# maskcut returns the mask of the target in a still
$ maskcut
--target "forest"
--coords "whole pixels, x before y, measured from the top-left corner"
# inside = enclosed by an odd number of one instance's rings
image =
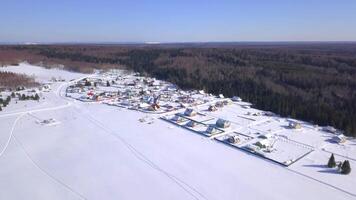
[[[223,94],[228,97],[239,96],[246,101],[253,103],[256,108],[271,111],[283,116],[295,118],[323,125],[330,125],[340,129],[348,136],[356,136],[356,43],[215,43],[210,44],[176,44],[154,45],[39,45],[28,45],[0,46],[0,66],[24,61],[49,67],[63,64],[67,70],[89,72],[94,69],[124,68],[129,69],[164,80],[170,81],[185,89],[201,89],[214,94]]]
[[[15,89],[19,87],[31,87],[38,86],[38,83],[31,77],[24,75],[17,74],[9,72],[0,72],[0,91],[2,88],[5,89],[11,88],[9,89]]]

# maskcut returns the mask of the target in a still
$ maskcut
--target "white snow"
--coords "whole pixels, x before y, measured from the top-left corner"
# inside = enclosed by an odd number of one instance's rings
[[[88,103],[65,97],[65,89],[68,83],[52,83],[52,92],[44,93],[45,101],[29,105],[25,108],[8,108],[0,113],[0,153],[0,189],[0,199],[137,199],[203,199],[207,200],[234,199],[355,199],[356,191],[354,187],[356,172],[352,171],[350,175],[342,175],[323,168],[331,154],[325,150],[338,153],[343,156],[336,156],[336,160],[344,160],[347,152],[351,159],[356,152],[355,147],[343,148],[325,141],[331,134],[313,129],[307,124],[303,123],[302,131],[285,128],[289,124],[285,119],[274,117],[247,115],[247,112],[255,113],[255,109],[243,108],[237,104],[229,105],[215,112],[206,112],[208,117],[197,116],[196,120],[224,118],[232,122],[232,128],[227,133],[239,132],[256,137],[255,132],[268,133],[312,146],[314,151],[287,168],[282,166],[208,138],[160,119],[162,115],[150,114],[95,102]],[[41,82],[48,81],[54,75],[50,70],[23,64],[18,67],[9,67],[5,69],[28,74],[35,74]],[[86,76],[69,72],[58,71],[61,77],[67,80],[75,79]],[[50,126],[44,126],[36,122],[45,119],[54,119],[60,123]],[[288,149],[288,145],[281,145],[281,150],[299,152],[293,148]],[[201,112],[205,112],[207,105],[195,107]],[[354,160],[350,160],[352,168],[356,164]],[[352,141],[348,141],[346,146],[354,145]],[[141,119],[151,123],[143,123]]]

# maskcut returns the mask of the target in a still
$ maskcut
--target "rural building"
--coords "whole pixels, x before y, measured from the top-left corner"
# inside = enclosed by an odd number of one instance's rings
[[[198,123],[192,120],[191,120],[186,124],[188,127],[192,127],[192,128],[197,126],[198,124]]]
[[[220,128],[226,128],[230,127],[231,123],[231,122],[220,118],[220,120],[219,118],[216,122],[216,126]]]
[[[211,135],[219,133],[219,130],[214,127],[216,126],[210,125],[209,125],[206,131],[207,133]]]
[[[261,148],[262,149],[263,148],[267,148],[271,146],[269,145],[271,145],[269,140],[268,139],[264,139],[262,140],[261,140],[255,143],[255,145]]]
[[[180,123],[184,121],[184,118],[181,117],[177,115],[175,115],[171,120],[175,122]]]
[[[192,117],[196,115],[197,114],[196,111],[192,110],[194,109],[188,108],[187,108],[184,113],[185,116]]]
[[[217,110],[216,106],[212,105],[211,104],[208,108],[208,111],[212,112],[217,111]]]
[[[331,133],[336,133],[337,131],[338,130],[331,126],[327,126],[323,128],[323,130]]]
[[[333,136],[331,140],[336,143],[340,143],[339,144],[341,143],[345,143],[346,142],[346,138],[343,134],[339,134],[341,135]]]
[[[290,121],[288,127],[294,129],[301,129],[302,127],[300,123],[298,122]]]
[[[242,100],[240,97],[236,96],[235,96],[231,98],[232,101],[237,102],[241,102]]]
[[[240,138],[237,136],[231,136],[227,138],[227,141],[232,144],[235,144],[240,142]]]

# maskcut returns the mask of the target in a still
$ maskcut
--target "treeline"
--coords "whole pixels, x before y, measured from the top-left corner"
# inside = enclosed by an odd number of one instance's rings
[[[18,74],[10,72],[1,72],[0,70],[0,88],[12,88],[12,89],[16,88],[20,86],[31,87],[38,86],[38,82],[37,84],[34,79],[25,75]]]
[[[23,46],[19,51],[31,52],[42,57],[48,61],[82,62],[86,64],[77,66],[69,64],[70,70],[85,71],[89,68],[105,68],[109,65],[124,66],[135,71],[162,79],[170,81],[186,89],[202,89],[215,94],[223,93],[226,97],[236,95],[254,104],[256,108],[272,111],[284,116],[288,116],[316,123],[322,125],[331,125],[344,130],[346,135],[356,136],[356,44],[327,43],[313,44],[287,44],[243,45],[181,46],[119,46],[112,45],[104,46],[95,45],[59,46]]]
[[[11,99],[16,97],[17,95],[18,99],[18,100],[22,101],[29,100],[33,100],[37,101],[41,98],[40,97],[37,93],[34,95],[28,95],[17,93],[12,92],[11,95],[12,96],[8,96],[4,99],[0,97],[0,111],[4,110],[3,109],[3,107],[7,107],[11,101]]]

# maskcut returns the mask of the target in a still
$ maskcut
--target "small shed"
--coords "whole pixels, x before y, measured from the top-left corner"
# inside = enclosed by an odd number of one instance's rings
[[[232,144],[235,144],[240,142],[240,138],[237,136],[229,136],[227,139],[228,142]]]
[[[261,148],[262,149],[263,148],[267,148],[271,146],[269,145],[271,145],[269,140],[268,139],[264,139],[262,140],[261,140],[255,143],[255,145]]]
[[[288,127],[294,129],[301,129],[302,127],[300,123],[298,122],[290,121]]]
[[[216,122],[216,126],[220,128],[226,128],[230,127],[231,123],[230,121],[226,120],[220,118],[220,120],[219,118]]]
[[[223,104],[226,105],[231,105],[232,103],[233,102],[229,99],[227,99],[223,101]]]
[[[152,111],[156,111],[159,110],[160,106],[159,105],[154,103],[155,104],[150,105],[148,108],[148,110]]]
[[[208,111],[212,112],[217,111],[217,109],[215,105],[211,105],[208,107]]]
[[[185,116],[192,117],[196,115],[197,114],[196,111],[192,110],[194,109],[188,108],[187,108],[184,113]]]
[[[224,107],[224,106],[223,102],[219,101],[220,102],[216,102],[215,105],[215,106],[220,108]]]
[[[240,97],[236,96],[235,96],[231,98],[232,101],[237,102],[241,102],[242,100]]]
[[[323,128],[323,130],[331,133],[336,133],[337,131],[338,130],[331,126],[327,126]]]
[[[175,115],[171,120],[175,122],[180,123],[184,121],[184,118],[181,117],[177,115]]]
[[[211,135],[219,133],[219,130],[214,127],[216,126],[210,125],[209,125],[206,131],[207,133]]]
[[[192,127],[192,128],[197,126],[198,124],[198,123],[192,120],[190,120],[186,125],[186,126],[191,127]]]

